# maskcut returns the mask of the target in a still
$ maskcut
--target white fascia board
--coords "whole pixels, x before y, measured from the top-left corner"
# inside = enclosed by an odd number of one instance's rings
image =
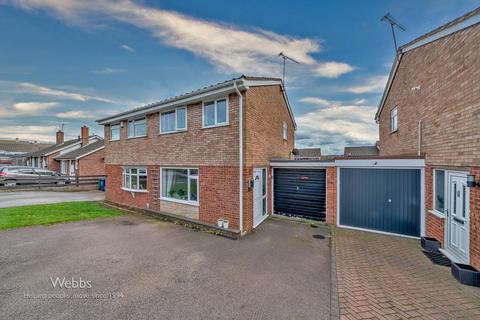
[[[45,154],[44,156],[48,156],[50,155],[64,150],[77,145],[81,143],[81,140],[73,144],[57,149],[54,150],[50,152]]]
[[[425,165],[425,159],[349,159],[347,160],[335,160],[335,166],[340,167],[346,167],[369,168],[423,168]]]
[[[296,162],[293,161],[289,162],[284,162],[280,161],[278,162],[272,161],[271,163],[270,161],[270,166],[276,168],[316,168],[314,169],[330,167],[336,166],[334,162],[304,162],[300,161]]]
[[[232,81],[222,85],[220,88],[215,89],[213,88],[206,91],[197,93],[189,96],[168,102],[152,106],[152,107],[119,115],[104,119],[98,120],[96,121],[101,125],[103,125],[111,123],[129,119],[161,111],[162,110],[173,107],[182,106],[194,103],[200,102],[207,99],[211,99],[235,92],[234,85],[234,81]],[[244,81],[240,80],[236,80],[238,89],[245,89]]]
[[[87,153],[82,155],[75,158],[74,160],[78,160],[84,157],[94,153],[105,148],[104,147],[103,145],[102,147],[98,148]]]
[[[469,27],[474,25],[480,22],[480,14],[477,14],[463,21],[443,30],[431,35],[431,36],[427,37],[412,44],[401,48],[401,52],[407,52],[414,49],[449,35],[453,33]]]

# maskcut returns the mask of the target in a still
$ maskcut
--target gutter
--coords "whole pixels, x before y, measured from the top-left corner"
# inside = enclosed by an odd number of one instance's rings
[[[240,234],[244,233],[243,232],[243,97],[237,86],[237,82],[235,80],[234,84],[234,88],[236,92],[239,97],[239,222]]]

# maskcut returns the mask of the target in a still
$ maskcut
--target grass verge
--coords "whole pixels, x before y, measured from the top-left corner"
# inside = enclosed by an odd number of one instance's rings
[[[38,225],[43,225],[75,221],[88,220],[103,217],[111,217],[123,215],[123,212],[115,209],[102,206],[100,202],[65,202],[56,204],[34,205],[0,209],[0,230]]]

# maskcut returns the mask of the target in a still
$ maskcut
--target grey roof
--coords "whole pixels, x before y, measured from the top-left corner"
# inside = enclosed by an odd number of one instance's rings
[[[77,139],[68,140],[61,144],[56,144],[52,146],[42,149],[32,153],[28,154],[29,157],[33,157],[44,156],[45,154],[53,152],[58,149],[72,145],[80,141],[80,139],[79,138],[75,138]]]
[[[67,153],[61,155],[55,158],[57,160],[71,160],[83,157],[89,153],[94,151],[104,146],[104,140],[100,140],[89,144],[85,146]]]
[[[12,140],[2,139],[0,142],[0,153],[4,152],[9,153],[28,153],[37,151],[43,149],[52,145],[47,143],[39,143],[28,141],[16,140]]]
[[[378,150],[377,146],[356,146],[354,147],[345,147],[344,150],[344,156],[350,157],[359,156],[375,156],[379,154],[379,150]]]
[[[321,157],[321,148],[305,148],[301,149],[294,149],[294,155],[297,157],[304,158],[308,158]]]

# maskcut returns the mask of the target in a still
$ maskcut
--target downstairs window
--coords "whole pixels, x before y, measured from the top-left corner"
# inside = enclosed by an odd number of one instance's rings
[[[162,168],[162,198],[167,200],[178,201],[193,204],[198,204],[198,169],[194,168]]]
[[[123,189],[130,191],[137,191],[143,192],[147,191],[147,168],[123,168],[123,177],[122,181],[123,181],[122,185]]]

